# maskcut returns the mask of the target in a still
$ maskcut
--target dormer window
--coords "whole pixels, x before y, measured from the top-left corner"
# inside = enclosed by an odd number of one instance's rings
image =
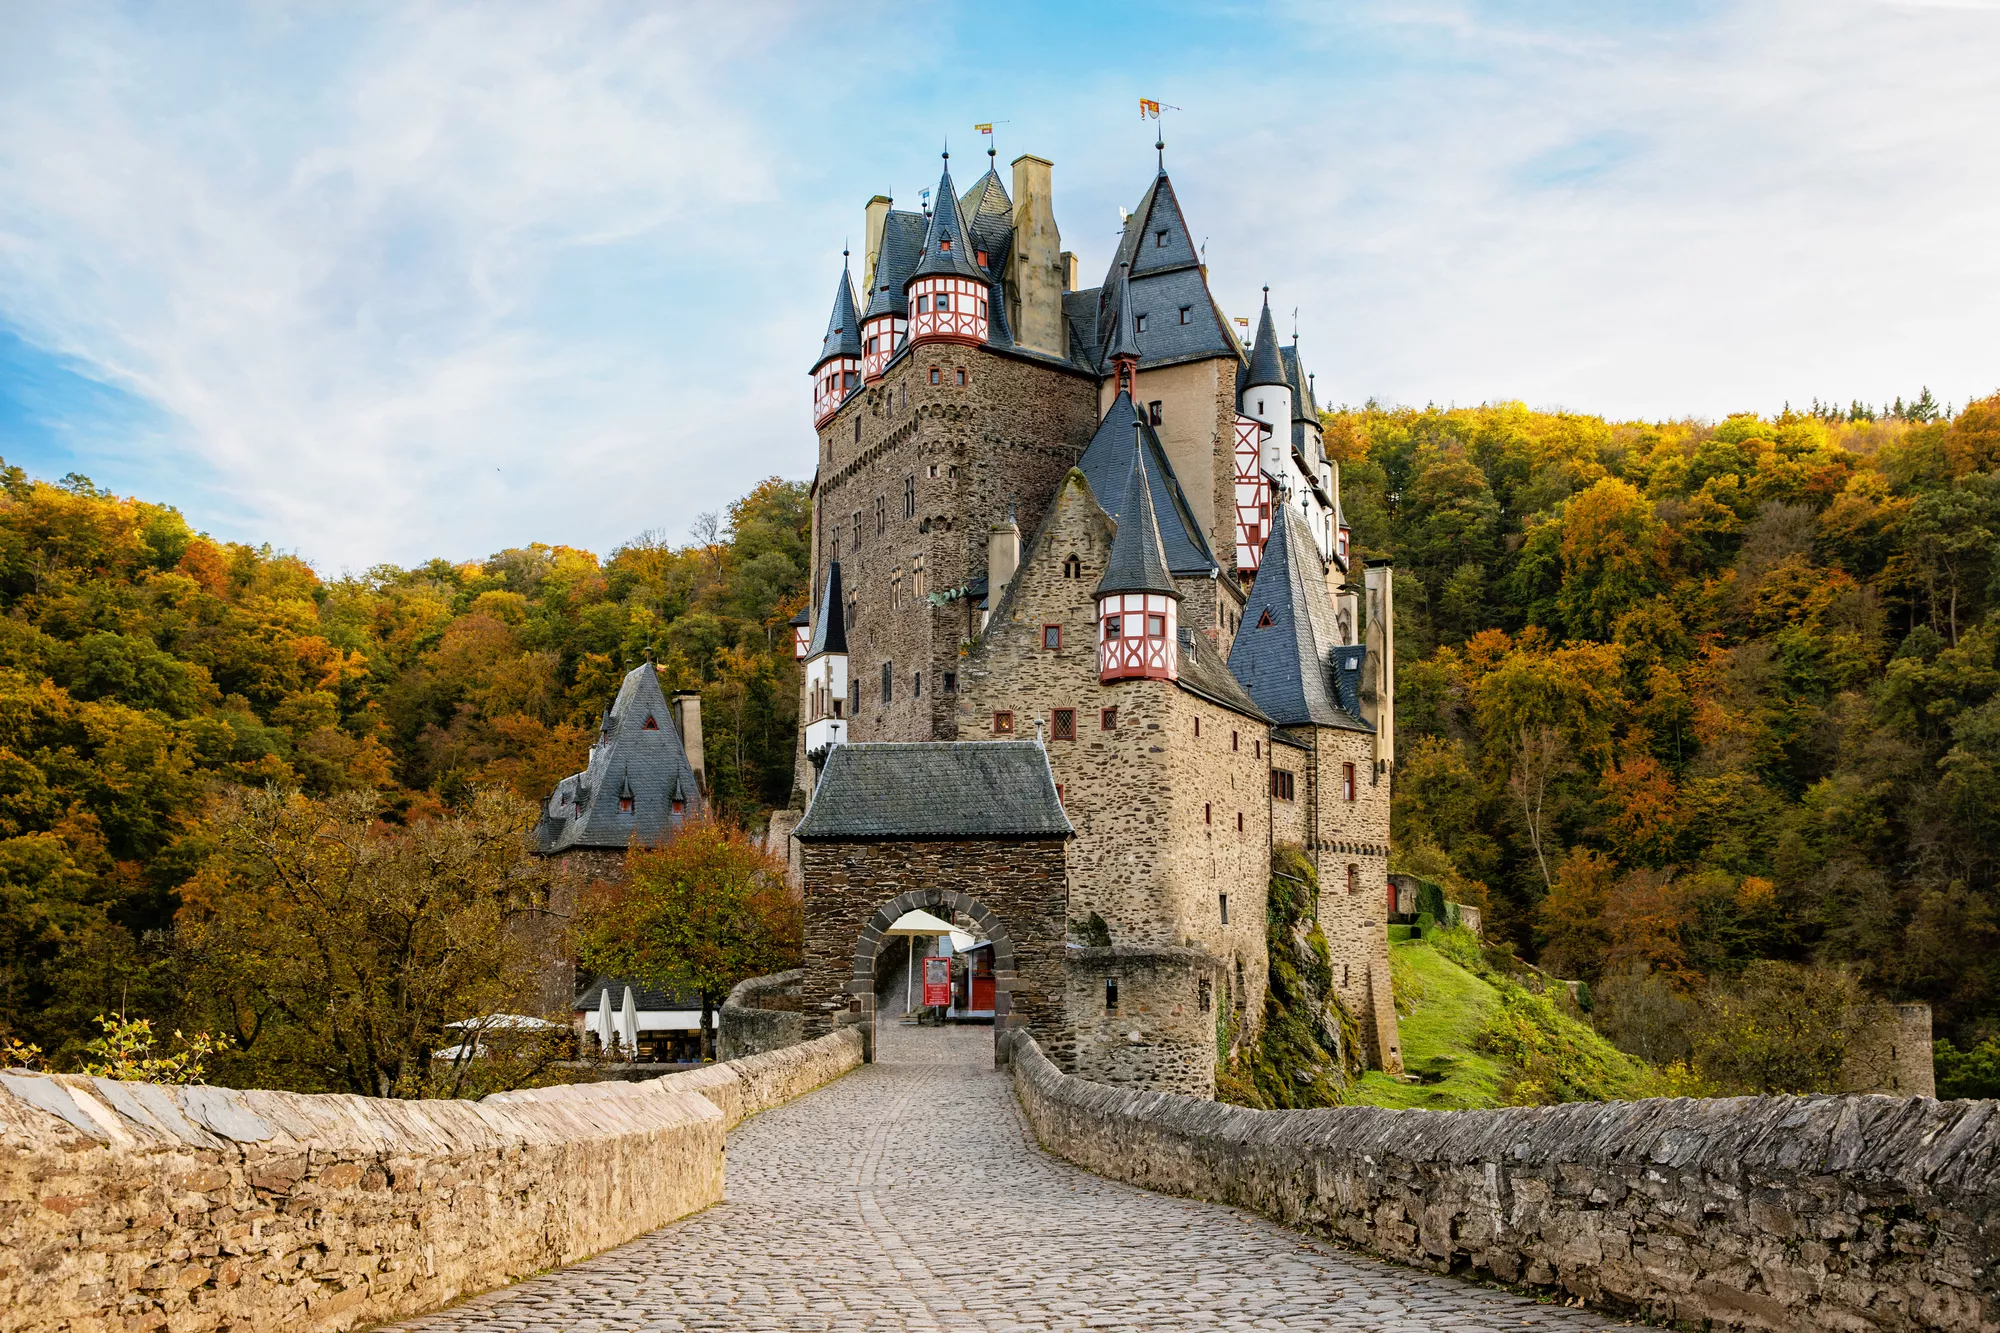
[[[629,813],[633,811],[634,805],[633,797],[625,796],[619,799],[619,808],[621,812]]]
[[[1270,627],[1273,623],[1273,618],[1270,611],[1267,609],[1262,612],[1257,623],[1257,628],[1265,628]]]
[[[975,252],[977,264],[983,268],[988,266],[989,262],[988,251],[981,249]]]
[[[1168,230],[1159,230],[1155,232],[1156,248],[1165,248],[1167,244]]]
[[[650,731],[656,731],[659,729],[658,724],[654,716],[649,714],[646,718],[643,724],[642,729]]]
[[[1135,320],[1136,332],[1142,333],[1146,332],[1147,315],[1143,313],[1137,315]]]
[[[1192,320],[1191,314],[1192,310],[1192,306],[1183,306],[1179,308],[1180,324],[1185,325],[1191,324]]]
[[[947,237],[940,240],[940,253],[950,253],[952,249],[952,240]]]
[[[671,804],[671,809],[674,814],[682,814],[685,809],[685,801],[681,799],[674,799]]]

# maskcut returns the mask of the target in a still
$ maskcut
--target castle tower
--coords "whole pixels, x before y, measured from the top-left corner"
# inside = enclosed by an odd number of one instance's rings
[[[1291,387],[1285,377],[1269,301],[1269,289],[1267,285],[1249,366],[1239,394],[1240,411],[1262,424],[1261,458],[1263,470],[1274,477],[1283,475],[1290,451],[1293,416]]]
[[[1132,469],[1119,512],[1106,570],[1096,589],[1100,630],[1099,675],[1101,683],[1139,677],[1173,680],[1178,678],[1179,595],[1166,561],[1146,473],[1144,440],[1138,438],[1141,426],[1135,419]]]
[[[843,251],[843,269],[838,282],[832,312],[823,341],[821,354],[814,366],[814,418],[816,426],[831,417],[850,394],[860,387],[862,368],[862,348],[860,324],[846,263],[847,255]]]
[[[829,748],[847,742],[849,685],[847,636],[845,630],[840,563],[832,561],[805,657],[807,708],[804,742],[804,753],[818,765]]]
[[[965,228],[948,167],[948,152],[935,203],[917,263],[906,285],[911,345],[934,341],[952,341],[978,346],[986,342],[989,330],[992,279],[976,260],[977,250]]]

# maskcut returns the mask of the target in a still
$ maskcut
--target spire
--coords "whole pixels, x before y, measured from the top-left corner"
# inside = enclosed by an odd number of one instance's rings
[[[1151,485],[1147,478],[1142,423],[1135,418],[1132,470],[1116,522],[1117,526],[1104,576],[1096,590],[1097,597],[1130,592],[1159,593],[1179,598],[1169,570],[1152,501]]]
[[[1243,385],[1245,389],[1265,385],[1289,386],[1283,371],[1273,319],[1269,303],[1269,289],[1267,285],[1264,289],[1264,303],[1253,347],[1248,373]]]
[[[985,281],[987,276],[976,264],[962,219],[961,208],[949,172],[947,151],[946,163],[939,182],[934,206],[922,245],[921,255],[911,277],[950,275]]]
[[[1135,374],[1140,355],[1136,334],[1136,324],[1129,279],[1130,264],[1121,264],[1115,297],[1114,313],[1115,322],[1110,341],[1104,353],[1105,360],[1113,367],[1117,377],[1117,390],[1136,394]]]
[[[843,249],[843,270],[838,280],[832,311],[823,341],[821,354],[814,367],[839,356],[859,358],[862,354],[858,314],[847,266],[848,252]]]
[[[846,654],[848,650],[845,633],[840,562],[834,561],[829,564],[829,570],[811,640],[806,653],[808,659],[831,653]]]
[[[1334,650],[1341,646],[1337,617],[1316,543],[1296,504],[1273,504],[1273,526],[1242,613],[1241,627],[1232,644],[1228,662],[1230,671],[1271,719],[1283,726],[1310,724],[1365,729],[1361,722],[1342,706],[1333,676]]]

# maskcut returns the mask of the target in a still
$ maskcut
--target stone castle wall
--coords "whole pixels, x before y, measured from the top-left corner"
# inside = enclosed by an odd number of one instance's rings
[[[1931,1008],[1925,1004],[1883,1004],[1859,1005],[1849,1014],[1841,1080],[1843,1091],[1931,1097],[1936,1095]]]
[[[1167,1090],[1201,1098],[1213,1097],[1217,1048],[1217,997],[1224,995],[1225,962],[1199,949],[1114,946],[1069,949],[1067,959],[1068,993],[1067,1010],[1073,1033],[1072,1069],[1077,1077],[1101,1083]],[[1116,984],[1116,1006],[1111,1005],[1109,983]]]
[[[878,383],[861,391],[820,429],[819,477],[814,502],[813,588],[821,589],[837,535],[844,589],[856,608],[848,629],[851,677],[859,691],[849,730],[851,742],[948,739],[952,700],[943,676],[956,673],[959,646],[977,631],[976,599],[962,598],[939,606],[915,594],[915,561],[923,558],[927,593],[947,593],[986,573],[988,531],[1013,508],[1022,531],[1033,531],[1063,475],[1081,455],[1095,426],[1095,378],[1034,360],[955,344],[927,344],[913,350]],[[884,703],[881,685],[883,664],[891,666],[891,698]],[[905,487],[914,485],[915,513],[906,517]],[[901,570],[902,606],[893,606],[893,581]],[[855,514],[861,515],[860,545],[855,544]],[[928,383],[934,366],[941,383]]]
[[[1373,737],[1368,733],[1321,727],[1311,729],[1311,751],[1299,789],[1307,827],[1303,847],[1315,867],[1320,884],[1319,919],[1330,950],[1335,991],[1357,1021],[1369,1066],[1398,1073],[1402,1067],[1387,948],[1388,882],[1391,776],[1374,772]],[[1355,765],[1356,800],[1344,799],[1344,764]]]
[[[745,1116],[804,1093],[860,1063],[860,1041],[843,1033],[810,1045],[637,1084],[610,1082],[501,1094],[478,1101],[408,1101],[126,1083],[78,1076],[0,1074],[0,1333],[144,1329],[341,1329],[415,1314],[603,1250],[721,1199],[724,1133]]]
[[[1671,1100],[1445,1113],[1374,1108],[1266,1112],[1066,1077],[1020,1032],[1012,1059],[1016,1088],[1030,1124],[1046,1149],[1101,1174],[1153,1190],[1248,1208],[1289,1226],[1434,1271],[1487,1276],[1658,1318],[1733,1329],[1996,1332],[2000,1318],[2000,1104],[1850,1096]]]

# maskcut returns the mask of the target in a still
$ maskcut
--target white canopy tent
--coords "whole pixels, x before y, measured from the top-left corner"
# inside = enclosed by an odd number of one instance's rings
[[[950,923],[918,908],[906,913],[895,921],[884,933],[888,936],[900,936],[913,938],[941,938],[955,941],[955,937],[964,935]],[[914,969],[915,947],[912,941],[906,960],[906,989],[905,1000],[906,1012],[915,1008]],[[969,944],[971,936],[965,936]]]

